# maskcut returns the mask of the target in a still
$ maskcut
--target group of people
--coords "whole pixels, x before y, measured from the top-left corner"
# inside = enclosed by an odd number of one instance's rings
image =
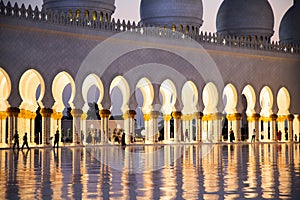
[[[14,138],[14,142],[13,149],[15,149],[16,145],[19,151],[20,149],[19,140],[19,136],[18,132],[16,132],[13,138]],[[29,151],[29,148],[30,150],[28,143],[27,133],[25,133],[23,137],[23,144],[21,148],[22,151],[24,147],[25,145]]]
[[[19,141],[19,135],[17,131],[13,137],[14,140],[13,151],[17,145],[17,147],[18,150],[23,150],[25,146],[26,146],[29,151],[30,149],[30,148],[28,144],[28,139],[26,131],[23,137],[23,143],[21,148],[20,149]],[[59,131],[57,130],[54,137],[54,144],[53,148],[55,148],[55,145],[58,149],[59,145]]]

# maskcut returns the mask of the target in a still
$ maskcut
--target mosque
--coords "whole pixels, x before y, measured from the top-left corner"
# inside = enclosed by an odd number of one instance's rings
[[[228,134],[232,131],[235,137],[234,142],[250,141],[255,134],[255,142],[286,142],[299,141],[300,123],[300,86],[299,82],[300,68],[300,2],[295,0],[293,5],[282,18],[279,32],[280,42],[271,42],[274,31],[274,14],[268,0],[224,0],[218,10],[216,22],[217,33],[208,33],[202,30],[204,8],[201,0],[140,0],[140,23],[114,19],[115,0],[43,0],[42,11],[36,7],[7,3],[1,0],[0,7],[0,120],[0,147],[11,147],[14,135],[17,131],[21,138],[26,131],[29,136],[30,146],[49,146],[56,131],[62,131],[63,113],[67,106],[71,108],[72,119],[72,145],[86,144],[88,128],[87,119],[89,108],[89,94],[95,90],[98,95],[95,101],[99,109],[99,144],[108,144],[110,133],[113,128],[109,120],[113,114],[112,110],[117,107],[121,111],[122,121],[121,127],[125,130],[127,144],[136,134],[136,122],[139,121],[145,133],[145,143],[150,144],[157,143],[160,137],[163,143],[207,143],[230,142]],[[67,100],[64,100],[67,86],[71,90]],[[118,93],[117,98],[112,98],[112,93]]]

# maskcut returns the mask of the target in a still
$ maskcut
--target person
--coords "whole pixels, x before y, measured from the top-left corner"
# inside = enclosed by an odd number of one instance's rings
[[[255,142],[255,134],[256,132],[254,128],[253,130],[253,134],[252,135],[251,142]]]
[[[125,137],[125,133],[124,131],[122,135],[121,142],[121,143],[124,148],[126,146]]]
[[[21,149],[23,150],[24,146],[26,145],[29,151],[29,149],[30,149],[28,144],[27,135],[27,134],[26,131],[23,137],[23,144]]]
[[[288,138],[288,130],[289,129],[285,128],[285,139],[287,142]]]
[[[281,141],[282,132],[279,130],[277,136],[277,141]]]
[[[188,141],[189,140],[188,135],[188,129],[186,129],[185,132],[185,141]]]
[[[230,142],[234,142],[232,141],[235,140],[234,132],[233,131],[231,127],[230,132]]]
[[[13,149],[13,151],[15,147],[17,144],[18,151],[20,149],[19,144],[19,135],[17,131],[16,132],[13,138],[14,138],[14,142]]]
[[[57,148],[59,147],[59,131],[57,130],[54,137],[54,145],[53,147],[54,149],[56,144]]]

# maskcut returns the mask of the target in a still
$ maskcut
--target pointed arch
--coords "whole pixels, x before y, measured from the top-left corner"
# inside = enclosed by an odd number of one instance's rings
[[[278,115],[289,115],[290,113],[289,114],[290,100],[290,95],[288,90],[286,89],[288,88],[283,87],[278,91],[277,98],[277,105],[279,110],[278,111]]]
[[[6,111],[6,109],[10,106],[8,100],[9,97],[11,93],[11,81],[9,76],[6,71],[2,68],[0,66],[0,111]]]
[[[203,92],[202,96],[203,102],[205,107],[203,112],[204,114],[208,114],[217,113],[218,111],[217,107],[219,98],[219,96],[217,88],[214,83],[210,82],[206,84],[203,90]]]
[[[154,98],[154,91],[153,86],[149,79],[144,77],[145,78],[140,79],[137,84],[136,87],[142,92],[143,98],[143,104],[142,109],[143,113],[150,113],[152,110],[152,105]]]
[[[93,86],[95,86],[99,91],[100,92],[99,97],[96,102],[100,110],[102,109],[102,107],[101,103],[103,99],[104,95],[104,89],[103,84],[99,77],[96,74],[92,73],[93,74],[89,74],[84,80],[82,86],[82,95],[85,103],[82,110],[85,114],[87,112],[89,108],[88,103],[88,95],[89,89]]]
[[[166,79],[168,80],[163,81],[160,88],[160,92],[162,96],[162,107],[161,109],[163,114],[171,114],[172,111],[175,111],[175,105],[177,97],[177,94],[175,85],[170,79]]]
[[[269,86],[264,86],[260,93],[260,101],[261,111],[260,115],[264,117],[268,117],[272,114],[273,114],[272,110],[273,106],[273,95],[272,91]]]
[[[63,91],[65,87],[69,84],[71,85],[71,95],[69,100],[68,101],[69,105],[73,110],[74,106],[73,101],[75,96],[76,90],[75,83],[71,75],[68,73],[64,71],[63,71],[58,74],[55,77],[52,84],[52,94],[55,102],[52,108],[56,111],[59,112],[63,112],[64,108],[65,108],[63,100]]]
[[[39,72],[33,69],[29,69],[21,76],[19,84],[19,91],[22,101],[21,106],[20,104],[20,109],[28,110],[29,111],[36,112],[36,111],[39,106],[43,107],[42,99],[43,99],[45,92],[45,84],[44,80]],[[37,91],[40,86],[40,89],[38,97],[37,95]]]
[[[255,109],[256,99],[256,95],[254,90],[252,86],[250,85],[246,85],[242,92],[243,95],[245,95],[247,102],[247,108],[246,112],[247,116],[253,116],[251,115],[255,114],[255,110],[254,107]]]
[[[127,80],[122,76],[116,76],[111,83],[110,88],[110,93],[111,95],[112,91],[115,87],[119,88],[122,94],[123,98],[121,109],[124,114],[127,110],[128,112],[128,104],[130,96],[130,89]]]
[[[233,114],[237,112],[236,108],[238,101],[238,97],[236,87],[232,84],[230,83],[226,85],[223,91],[223,102],[225,107],[224,110],[227,114]]]
[[[196,111],[197,113],[197,108],[196,108],[198,100],[198,91],[197,87],[194,82],[190,81],[187,81],[184,85],[182,89],[181,100],[182,98],[183,108],[182,113],[185,114],[194,114]]]

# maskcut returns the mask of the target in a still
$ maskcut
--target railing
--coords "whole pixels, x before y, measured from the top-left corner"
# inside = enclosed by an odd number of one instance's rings
[[[36,5],[34,11],[30,5],[26,9],[23,3],[20,8],[16,2],[12,8],[10,1],[5,6],[2,0],[0,1],[0,17],[9,17],[46,23],[77,27],[90,29],[101,30],[116,32],[130,32],[150,36],[164,37],[174,39],[193,39],[201,44],[205,43],[220,46],[227,46],[239,48],[243,48],[256,49],[277,52],[296,54],[300,54],[300,45],[282,44],[273,41],[271,43],[267,40],[245,39],[242,37],[218,36],[214,33],[200,32],[198,30],[186,31],[174,31],[164,28],[156,28],[149,26],[143,26],[134,22],[128,22],[112,19],[111,21],[99,20],[101,19],[93,20],[93,16],[81,16],[77,17],[68,15],[67,13],[61,12],[61,13],[42,10],[39,10]]]

